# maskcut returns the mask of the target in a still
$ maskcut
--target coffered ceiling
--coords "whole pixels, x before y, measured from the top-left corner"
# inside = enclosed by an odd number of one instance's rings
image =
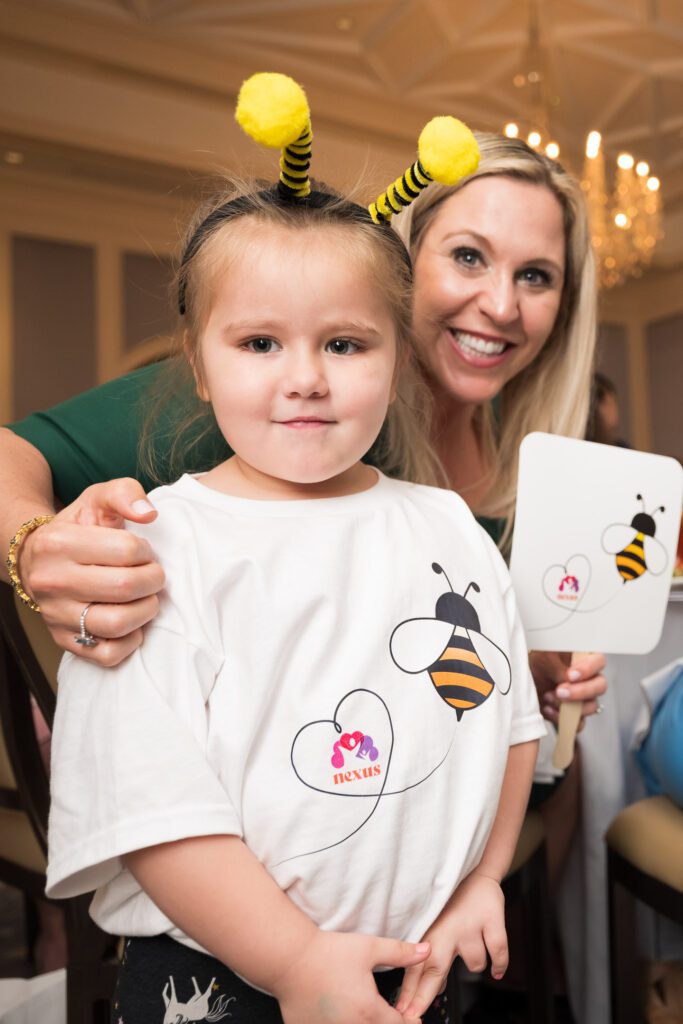
[[[453,112],[475,127],[499,130],[507,120],[523,120],[532,113],[528,71],[541,71],[551,132],[570,166],[580,167],[584,137],[592,127],[601,130],[608,153],[626,149],[649,161],[663,183],[663,196],[670,217],[683,212],[683,0],[539,0],[541,67],[532,69],[528,50],[529,6],[517,0],[195,0],[0,0],[0,146],[25,150],[37,162],[65,161],[82,174],[137,176],[142,188],[164,188],[186,168],[203,173],[225,160],[256,160],[230,120],[230,106],[243,77],[255,70],[282,70],[304,83],[312,106],[315,133],[326,140],[322,174],[332,175],[354,150],[382,170],[412,156],[417,131],[433,113]]]

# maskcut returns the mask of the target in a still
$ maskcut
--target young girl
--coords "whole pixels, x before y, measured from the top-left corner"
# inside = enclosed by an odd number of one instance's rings
[[[459,498],[449,491],[390,479],[362,462],[390,413],[384,437],[399,473],[417,450],[424,407],[416,404],[410,335],[410,262],[397,234],[361,207],[300,181],[308,141],[297,134],[283,157],[283,176],[295,185],[295,196],[278,187],[247,191],[215,204],[190,234],[181,265],[179,295],[185,353],[201,403],[209,403],[232,455],[207,472],[153,492],[157,522],[140,528],[167,572],[162,606],[140,649],[113,671],[67,654],[63,663],[53,745],[48,895],[58,898],[97,889],[91,912],[102,929],[128,937],[111,1018],[117,1024],[219,1021],[298,1024],[415,1021],[433,1002],[457,953],[472,970],[483,970],[489,953],[495,978],[508,964],[500,882],[509,865],[525,808],[541,724],[509,578],[500,555]],[[82,615],[81,639],[94,643]]]

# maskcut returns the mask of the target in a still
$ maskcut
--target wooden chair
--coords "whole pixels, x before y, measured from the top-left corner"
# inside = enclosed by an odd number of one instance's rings
[[[613,821],[606,835],[608,875],[611,1014],[612,1024],[644,1024],[645,985],[638,958],[636,925],[636,899],[683,926],[683,811],[664,795],[642,800],[624,809]]]
[[[527,811],[511,867],[502,885],[507,904],[521,902],[525,945],[524,955],[529,1024],[553,1024],[554,1018],[552,935],[551,923],[552,917],[548,884],[545,838],[545,829],[542,818],[538,811]]]
[[[16,604],[11,588],[0,583],[0,717],[4,742],[0,755],[0,874],[5,880],[37,898],[44,898],[49,798],[49,782],[36,738],[30,697],[34,697],[47,722],[51,727],[55,706],[56,671],[60,655],[40,617]],[[88,913],[90,898],[85,896],[64,901],[68,951],[67,982],[67,1024],[108,1024],[110,998],[116,978],[115,951],[116,939],[102,932],[91,920]]]
[[[12,767],[3,732],[0,728],[0,880],[23,893],[25,898],[27,940],[31,948],[35,936],[36,926],[33,901],[42,897],[44,891],[46,862],[43,848],[37,837],[24,807]]]
[[[528,1003],[528,1024],[553,1024],[554,1018],[551,916],[548,887],[545,842],[545,829],[540,813],[532,810],[526,814],[511,867],[502,885],[507,905],[521,901],[523,913],[525,946],[524,957]],[[456,962],[449,975],[446,991],[451,1024],[461,1024],[460,997]]]
[[[0,731],[0,878],[7,884],[23,892],[26,899],[27,917],[27,937],[30,947],[35,936],[35,914],[30,912],[34,901],[44,898],[46,862],[45,830],[39,825],[46,815],[49,796],[47,779],[42,763],[34,729],[30,702],[23,693],[15,694],[0,685],[0,718],[3,727]],[[3,649],[0,653],[0,677],[6,669]],[[43,698],[54,707],[54,695],[46,693]]]

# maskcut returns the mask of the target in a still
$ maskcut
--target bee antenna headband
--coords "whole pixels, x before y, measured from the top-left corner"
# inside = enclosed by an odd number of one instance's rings
[[[264,190],[259,196],[269,202],[311,203],[318,206],[333,198],[325,193],[312,192],[309,176],[313,135],[307,98],[301,86],[288,76],[277,73],[258,73],[246,80],[240,89],[234,116],[244,131],[259,144],[281,150],[278,190]],[[433,180],[451,186],[477,169],[480,152],[472,132],[460,121],[448,115],[432,119],[423,129],[418,142],[418,159],[373,202],[366,209],[353,203],[346,204],[354,217],[371,219],[376,225],[387,228],[392,216],[407,207]],[[180,264],[178,305],[181,316],[186,312],[187,267],[208,235],[222,222],[249,212],[250,206],[246,197],[238,197],[213,210],[196,229],[185,248]]]
[[[304,198],[310,194],[311,189],[308,173],[311,157],[312,132],[308,102],[303,89],[292,79],[285,75],[277,73],[259,73],[252,76],[242,84],[238,97],[235,113],[235,118],[244,131],[257,142],[267,147],[281,149],[279,191],[287,197]]]
[[[411,204],[424,189],[433,181],[452,186],[464,177],[476,172],[479,161],[479,148],[471,131],[464,123],[451,116],[438,116],[429,121],[420,134],[418,142],[418,159],[369,206],[370,215],[375,223],[388,223],[392,216]]]
[[[254,75],[243,83],[238,98],[235,116],[241,127],[256,141],[265,146],[281,149],[279,189],[281,193],[303,199],[311,192],[308,171],[310,166],[312,133],[308,103],[303,89],[288,76],[275,73],[261,73]],[[377,224],[389,222],[392,215],[407,207],[433,180],[451,186],[476,170],[479,160],[479,150],[473,134],[464,123],[451,116],[440,116],[432,119],[423,129],[418,140],[418,159],[367,208],[371,218]]]

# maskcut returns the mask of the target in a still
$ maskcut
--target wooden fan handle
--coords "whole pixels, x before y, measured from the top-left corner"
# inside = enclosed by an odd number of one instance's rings
[[[573,758],[575,738],[581,717],[582,701],[567,701],[560,704],[559,713],[558,733],[553,758],[553,764],[556,769],[566,770]]]

